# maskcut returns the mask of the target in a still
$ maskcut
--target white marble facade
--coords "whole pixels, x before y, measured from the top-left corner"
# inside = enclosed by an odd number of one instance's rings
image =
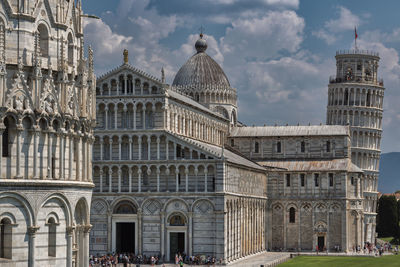
[[[38,0],[34,1],[20,0],[1,0],[0,5],[0,132],[0,200],[0,266],[10,267],[57,266],[88,266],[90,221],[89,216],[93,184],[92,179],[92,158],[93,128],[95,124],[95,87],[96,80],[93,70],[93,54],[90,48],[88,59],[84,59],[81,20],[82,11],[80,0],[75,7],[74,1],[54,0]]]
[[[201,35],[195,45],[197,52],[182,66],[171,85],[166,84],[163,71],[159,80],[128,64],[128,50],[124,51],[124,63],[101,77],[97,81],[97,126],[95,132],[93,174],[95,185],[91,214],[92,225],[90,253],[129,252],[150,256],[157,255],[168,262],[177,250],[190,255],[212,255],[226,263],[266,250],[313,251],[320,249],[350,251],[367,241],[373,243],[375,208],[376,202],[369,200],[376,189],[376,180],[369,179],[354,152],[354,129],[343,123],[330,120],[334,108],[328,107],[328,125],[312,126],[277,126],[249,127],[237,122],[236,89],[232,88],[223,70],[206,54],[207,44]],[[368,134],[367,143],[371,148],[379,149],[380,131]],[[376,90],[369,101],[382,104]],[[377,165],[375,157],[368,157],[368,166]],[[124,233],[129,233],[132,242],[124,242]],[[329,88],[329,105],[331,105],[333,91]],[[372,124],[381,122],[370,120]]]

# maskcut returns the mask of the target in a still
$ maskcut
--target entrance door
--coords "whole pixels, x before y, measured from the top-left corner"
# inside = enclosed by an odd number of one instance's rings
[[[135,223],[126,223],[122,222],[120,223],[116,223],[116,252],[119,253],[131,253],[129,252],[135,253]]]
[[[323,251],[325,244],[324,239],[326,238],[323,236],[318,236],[318,249],[319,251]]]
[[[185,233],[181,232],[172,232],[174,233],[170,233],[170,261],[175,261],[175,254],[181,254],[184,252],[185,248]]]

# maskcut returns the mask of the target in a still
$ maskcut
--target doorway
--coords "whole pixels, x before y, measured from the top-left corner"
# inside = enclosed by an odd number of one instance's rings
[[[116,252],[119,253],[135,253],[135,223],[118,222],[120,223],[116,223]]]
[[[183,254],[181,253],[185,252],[185,233],[183,232],[171,232],[170,235],[170,258],[169,256],[170,261],[175,261],[175,254]]]
[[[318,249],[319,251],[323,251],[325,246],[325,237],[323,236],[318,236]]]

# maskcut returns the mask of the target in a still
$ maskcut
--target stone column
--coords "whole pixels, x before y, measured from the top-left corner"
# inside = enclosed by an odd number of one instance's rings
[[[89,249],[90,231],[92,227],[92,225],[88,224],[89,225],[85,225],[83,229],[84,237],[84,254],[83,261],[84,261],[82,266],[89,266]]]
[[[136,129],[136,108],[137,108],[134,104],[133,109],[133,127],[135,131]]]
[[[87,180],[86,173],[87,166],[86,165],[87,161],[86,160],[86,144],[87,136],[82,134],[80,145],[81,149],[79,151],[81,155],[81,160],[77,163],[81,165],[82,166],[78,168],[82,170],[80,175],[81,177],[80,181],[85,181]]]
[[[100,160],[103,161],[104,159],[104,154],[103,156],[104,152],[103,154],[104,147],[104,143],[102,137],[100,140]]]
[[[117,121],[118,115],[117,116],[118,112],[118,108],[115,104],[114,109],[114,119],[115,117],[114,125],[114,129],[117,129],[118,119]]]
[[[204,173],[204,183],[205,187],[204,192],[207,192],[208,188],[207,190],[208,184],[207,185],[208,176],[208,171],[205,166]]]
[[[179,174],[179,170],[177,165],[175,169],[176,183],[176,192],[179,192],[179,176],[178,178]]]
[[[147,160],[150,160],[151,158],[151,137],[149,134],[147,137],[147,147],[148,151]]]
[[[157,136],[157,160],[160,160],[160,138],[161,137]]]
[[[141,208],[139,208],[137,213],[138,221],[138,253],[139,255],[142,254],[142,231],[143,233],[142,225],[143,215],[142,217],[142,212]]]
[[[138,151],[139,149],[138,154],[138,160],[141,160],[142,159],[141,155],[142,157],[142,137],[140,134],[138,137]]]
[[[121,160],[122,158],[122,137],[119,137],[118,142],[118,159]]]
[[[142,172],[141,170],[141,166],[138,166],[139,170],[138,168],[138,192],[141,192],[141,176]]]
[[[109,168],[109,192],[112,192],[112,170],[113,169]]]
[[[52,179],[52,166],[51,162],[52,154],[52,134],[50,128],[49,131],[47,133],[47,149],[48,147],[47,156],[47,162],[48,160],[47,169],[47,175],[48,179]],[[78,169],[77,172],[78,174]]]
[[[185,191],[188,192],[188,178],[189,170],[187,166],[185,168]],[[189,255],[191,255],[190,253]]]
[[[112,146],[113,142],[110,136],[109,141],[109,160],[112,160]]]
[[[108,129],[109,125],[108,127],[108,112],[109,110],[107,105],[105,108],[105,129]]]
[[[169,151],[168,146],[169,148],[169,141],[167,137],[166,140],[166,160],[170,159],[169,158]]]
[[[133,141],[131,136],[129,139],[129,145],[128,149],[129,155],[129,160],[132,160],[132,147]]]
[[[102,166],[100,166],[99,177],[99,184],[100,182],[99,188],[99,192],[103,192],[103,171]]]
[[[157,192],[160,192],[160,171],[158,167],[157,170]]]
[[[192,235],[193,229],[193,212],[188,212],[189,223],[188,226],[188,255],[193,255],[193,239]]]
[[[165,213],[166,212],[162,211],[160,213],[160,228],[161,232],[160,241],[160,252],[161,258],[164,262],[164,257],[165,253],[164,251],[165,243],[164,238],[165,240]]]
[[[175,143],[173,143],[174,147],[174,157],[173,157],[175,161],[177,159],[177,155],[176,157],[177,151],[177,144]]]
[[[120,168],[118,170],[118,193],[122,192],[121,191],[121,176],[122,172]]]
[[[59,179],[62,180],[64,179],[64,175],[63,170],[64,166],[64,158],[63,143],[64,138],[63,137],[63,133],[61,129],[59,133],[58,132],[59,142]]]
[[[68,226],[66,229],[67,239],[67,253],[66,257],[67,267],[72,267],[72,256],[73,238],[73,233],[75,229],[76,228],[72,226]]]
[[[124,93],[126,96],[127,92],[127,78],[125,74],[124,76]]]
[[[132,169],[130,165],[129,167],[129,188],[128,190],[130,194],[132,190]]]
[[[39,227],[37,226],[32,226],[28,227],[29,242],[28,261],[28,267],[35,267],[35,258],[36,260],[35,251],[35,247],[36,247],[35,243],[36,233],[39,229]]]
[[[19,125],[18,125],[16,129],[17,134],[16,137],[16,174],[16,178],[20,179],[21,177],[22,179],[21,172],[21,135],[20,137],[22,130],[23,132],[23,127]]]
[[[73,138],[74,138],[72,133],[70,131],[69,138],[69,177],[71,181],[73,178],[72,172],[73,160]]]
[[[40,132],[40,128],[38,127],[34,127],[34,133],[33,131],[34,137],[34,141],[33,166],[33,178],[36,179],[38,178],[38,165],[39,167],[38,160],[38,139]],[[1,160],[0,162],[0,175],[1,173]],[[2,132],[0,133],[1,137],[0,138],[2,138]],[[1,143],[3,141],[1,140],[0,140]]]
[[[146,129],[146,124],[145,120],[146,114],[146,108],[144,105],[142,108],[142,128],[145,129]]]

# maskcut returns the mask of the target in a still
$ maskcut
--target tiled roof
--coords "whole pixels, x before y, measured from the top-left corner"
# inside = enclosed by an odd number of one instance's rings
[[[268,126],[246,127],[236,127],[232,129],[231,133],[231,137],[258,137],[281,136],[321,136],[344,135],[349,135],[349,126],[331,125],[322,125],[320,126]]]

